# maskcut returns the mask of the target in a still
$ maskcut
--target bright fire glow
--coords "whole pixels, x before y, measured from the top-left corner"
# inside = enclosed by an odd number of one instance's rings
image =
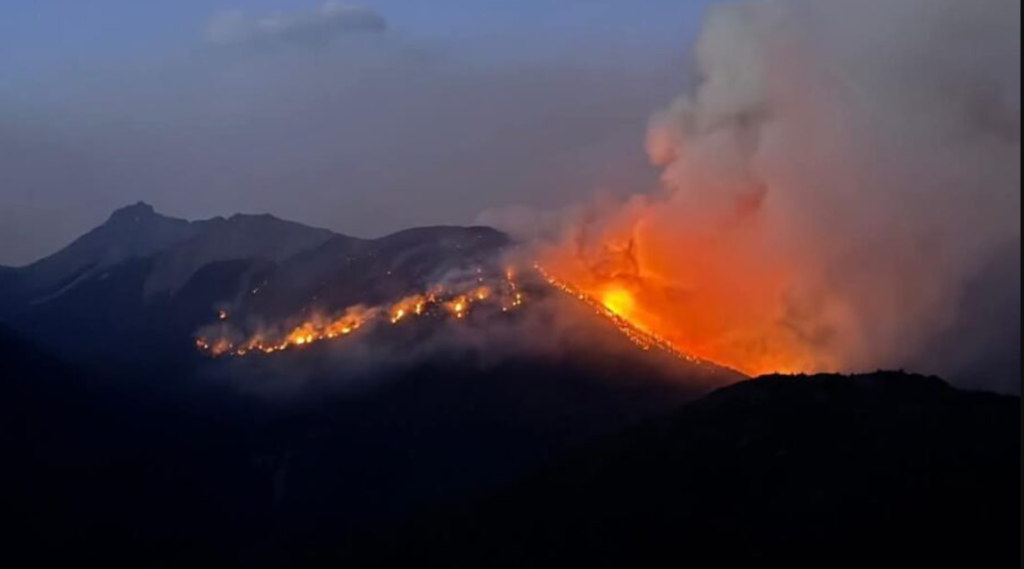
[[[536,269],[550,286],[581,302],[592,309],[597,314],[607,319],[625,336],[638,347],[645,351],[660,350],[697,365],[708,363],[680,349],[667,339],[655,333],[647,331],[641,326],[633,322],[608,305],[608,295],[601,301],[574,285],[560,280],[541,266],[537,264]],[[622,300],[622,296],[633,298],[627,291],[611,295],[612,300]],[[613,289],[614,293],[620,289]]]
[[[548,281],[582,301],[594,304],[620,321],[628,323],[632,333],[650,334],[659,343],[701,361],[711,362],[753,376],[775,373],[802,373],[831,368],[830,362],[822,360],[800,333],[785,326],[787,314],[780,313],[777,298],[784,296],[788,280],[785,265],[759,267],[757,275],[752,270],[746,279],[728,274],[733,256],[723,254],[722,259],[711,256],[708,249],[693,248],[690,255],[681,257],[677,250],[662,252],[651,246],[640,255],[633,245],[618,247],[609,244],[604,254],[593,255],[600,261],[583,260],[572,246],[559,247],[542,255],[543,271]],[[680,258],[689,258],[689,264],[680,263]],[[741,259],[735,259],[735,266],[741,266]],[[698,275],[696,279],[687,279],[687,275]]]
[[[509,313],[525,305],[527,296],[520,284],[515,280],[517,273],[509,269],[504,279],[499,278],[490,285],[482,285],[483,278],[474,278],[473,285],[446,289],[435,288],[427,293],[414,295],[381,307],[354,307],[333,318],[315,316],[287,329],[285,333],[258,333],[244,340],[237,340],[238,334],[224,332],[213,338],[202,337],[195,344],[200,351],[212,357],[270,354],[305,348],[321,342],[349,337],[362,329],[375,325],[399,326],[421,318],[449,319],[458,322],[466,321],[477,309],[489,308],[500,313]],[[562,279],[538,264],[535,269],[545,283],[588,307],[596,314],[606,319],[621,333],[643,351],[658,350],[692,363],[701,364],[713,362],[751,374],[751,370],[733,362],[714,359],[677,340],[675,336],[660,332],[657,319],[649,318],[642,289],[637,289],[633,283],[612,281],[588,286]]]
[[[602,295],[602,304],[609,310],[619,316],[624,318],[628,318],[635,308],[635,300],[630,292],[622,288],[611,288]]]
[[[202,352],[212,357],[233,356],[244,356],[256,353],[271,354],[309,346],[325,341],[351,336],[361,329],[377,323],[387,323],[394,326],[422,317],[451,317],[458,321],[467,320],[475,308],[491,307],[505,314],[524,305],[525,297],[518,284],[513,280],[514,274],[510,269],[504,282],[500,278],[491,286],[482,285],[485,279],[481,276],[469,287],[454,287],[450,290],[435,289],[428,293],[408,297],[385,307],[353,307],[336,317],[313,316],[281,333],[259,333],[238,341],[239,332],[223,327],[217,331],[217,338],[201,337],[196,340],[196,347]],[[227,320],[225,311],[220,319]],[[478,269],[477,274],[483,276],[483,271]]]

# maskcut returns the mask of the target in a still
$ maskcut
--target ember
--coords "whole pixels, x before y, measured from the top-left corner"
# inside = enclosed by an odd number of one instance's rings
[[[196,346],[203,353],[211,357],[234,356],[241,357],[253,354],[271,354],[310,346],[322,342],[350,336],[365,327],[381,322],[396,326],[420,317],[453,318],[457,321],[466,320],[476,306],[492,306],[504,313],[523,306],[525,297],[514,277],[514,272],[509,270],[503,282],[499,277],[493,286],[481,285],[487,281],[482,276],[475,278],[471,287],[454,286],[447,289],[436,287],[427,293],[407,297],[386,307],[352,307],[337,317],[327,318],[318,316],[307,319],[283,334],[256,334],[243,341],[230,340],[238,334],[222,331],[217,339],[202,337],[196,340]],[[220,320],[227,320],[226,312],[221,312]],[[477,270],[476,275],[483,275],[483,270]]]

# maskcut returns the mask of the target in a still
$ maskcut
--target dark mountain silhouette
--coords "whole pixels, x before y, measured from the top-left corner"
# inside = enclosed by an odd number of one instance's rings
[[[488,267],[490,273],[500,272],[500,255],[511,243],[506,235],[489,228],[432,227],[407,231],[374,240],[362,240],[338,235],[320,247],[303,252],[283,262],[278,269],[267,275],[258,283],[258,293],[243,298],[235,308],[242,314],[274,319],[296,314],[302,308],[329,313],[358,304],[375,305],[423,292],[451,273],[476,267]],[[305,301],[305,306],[297,305],[296,298]]]
[[[448,275],[483,268],[504,273],[498,259],[509,243],[507,236],[488,228],[425,227],[370,241],[335,235],[266,217],[241,217],[180,225],[139,206],[115,216],[89,240],[111,244],[125,222],[136,236],[144,225],[186,227],[190,235],[149,254],[104,255],[55,291],[35,287],[30,268],[14,270],[5,286],[31,291],[5,310],[12,328],[1,333],[5,454],[13,465],[0,487],[0,500],[30,519],[18,541],[59,554],[122,560],[168,560],[273,558],[291,543],[325,543],[375,524],[394,523],[423,509],[487,493],[574,447],[666,411],[738,376],[722,370],[684,365],[664,354],[641,352],[606,322],[579,306],[581,329],[551,339],[552,347],[490,356],[484,346],[508,348],[513,317],[501,327],[470,319],[458,324],[432,319],[370,333],[360,344],[372,346],[371,366],[351,364],[360,352],[327,344],[300,352],[243,360],[212,361],[194,350],[194,332],[215,319],[217,308],[230,305],[234,318],[265,318],[398,299]],[[297,384],[281,398],[244,395],[265,384],[272,390]],[[518,318],[546,320],[543,304]]]
[[[767,377],[720,391],[670,417],[636,429],[565,461],[457,515],[434,515],[396,539],[394,532],[338,560],[354,567],[508,568],[722,566],[931,566],[963,564],[978,567],[1011,567],[1019,563],[1020,398],[957,391],[938,379],[894,373],[855,377]],[[325,558],[322,550],[309,560]]]
[[[228,307],[248,320],[283,319],[314,310],[339,311],[356,304],[392,301],[423,291],[427,285],[451,271],[492,263],[510,242],[503,234],[487,228],[424,228],[374,240],[352,238],[266,216],[239,216],[192,222],[160,216],[149,205],[141,204],[115,212],[109,221],[51,257],[24,268],[0,271],[0,315],[22,334],[64,358],[92,366],[147,368],[151,365],[195,361],[194,336],[201,327],[215,321],[218,310]]]
[[[106,223],[85,235],[58,253],[37,262],[19,271],[24,290],[34,296],[29,301],[44,301],[47,295],[55,295],[102,270],[130,260],[151,257],[193,237],[202,230],[202,225],[158,215],[150,205],[141,203],[116,211]]]
[[[36,560],[93,559],[108,563],[159,566],[201,561],[258,566],[280,557],[298,543],[319,549],[374,525],[396,523],[422,511],[488,493],[569,450],[663,412],[694,397],[694,391],[672,383],[657,366],[639,367],[630,359],[617,356],[511,359],[483,367],[472,353],[449,353],[376,378],[374,385],[355,392],[324,393],[285,403],[245,397],[236,391],[199,383],[163,369],[120,381],[65,364],[6,331],[0,335],[0,451],[6,460],[0,475],[1,516],[18,527],[4,556],[27,550]]]
[[[637,428],[621,421],[622,404],[593,405],[594,389],[585,369],[508,366],[484,376],[449,360],[360,398],[331,398],[284,409],[216,392],[172,397],[123,388],[58,361],[0,330],[0,449],[6,461],[0,472],[0,502],[7,527],[3,560],[13,562],[28,553],[40,563],[87,559],[113,566],[171,567],[202,562],[224,566],[369,567],[664,567],[667,562],[730,567],[784,562],[789,566],[851,566],[868,562],[936,564],[950,562],[997,568],[1016,561],[1019,530],[1019,398],[959,392],[934,379],[888,373],[869,377],[766,378],[724,390]],[[565,441],[566,433],[600,417],[612,423],[606,442]],[[564,385],[556,398],[540,384]],[[514,387],[530,376],[537,380],[524,391]],[[544,461],[551,465],[528,477],[524,474]]]
[[[252,259],[280,263],[299,253],[316,248],[336,236],[330,231],[310,228],[297,224],[280,220],[272,216],[248,216],[240,215],[227,219],[216,219],[205,223],[201,232],[193,238],[161,255],[146,284],[146,294],[174,293],[186,284],[198,270],[213,263]]]
[[[0,518],[5,528],[0,564],[19,565],[28,557],[35,563],[100,560],[124,564],[134,559],[146,566],[160,566],[180,552],[217,559],[237,534],[252,530],[250,513],[259,505],[246,503],[258,478],[251,473],[244,429],[247,405],[214,392],[170,395],[149,385],[133,388],[58,360],[6,329],[0,329],[0,453],[4,459],[0,474]]]
[[[195,351],[194,334],[227,306],[233,321],[262,321],[397,299],[464,271],[501,272],[509,238],[489,228],[423,228],[373,240],[357,239],[258,215],[189,223],[164,217],[140,204],[125,210],[57,255],[25,268],[0,270],[0,522],[10,527],[0,561],[12,566],[26,554],[41,564],[71,559],[120,566],[174,567],[202,563],[221,566],[472,567],[657,567],[682,564],[734,566],[765,561],[814,559],[830,566],[855,557],[894,559],[911,554],[923,564],[973,553],[978,567],[1018,542],[1019,399],[959,392],[934,379],[894,374],[855,378],[768,378],[726,389],[686,407],[717,387],[744,379],[714,366],[684,363],[666,353],[641,351],[585,305],[529,288],[529,308],[495,321],[482,312],[457,323],[436,317],[368,330],[351,344],[325,344],[269,357],[211,360]]]

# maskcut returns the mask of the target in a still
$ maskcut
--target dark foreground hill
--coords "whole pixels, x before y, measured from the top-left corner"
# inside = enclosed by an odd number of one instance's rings
[[[166,218],[143,204],[123,210],[69,248],[28,268],[0,269],[0,521],[0,564],[18,567],[27,554],[38,565],[60,561],[134,567],[224,566],[465,567],[584,567],[741,566],[782,559],[834,566],[855,556],[875,563],[907,557],[917,565],[960,557],[985,568],[993,556],[1016,552],[1019,526],[1019,399],[959,392],[936,380],[898,375],[760,380],[720,392],[684,408],[711,390],[743,379],[725,369],[685,362],[665,352],[639,350],[608,321],[566,295],[522,283],[529,303],[508,315],[479,311],[463,319],[426,317],[400,326],[368,326],[348,343],[329,342],[270,356],[211,359],[195,350],[195,331],[228,310],[234,323],[273,321],[307,310],[334,311],[359,303],[389,303],[452,274],[503,273],[508,237],[488,228],[429,228],[364,241],[257,215],[191,222]]]
[[[481,374],[479,367],[455,360],[436,361],[370,392],[280,408],[219,392],[170,397],[109,382],[60,363],[4,332],[0,333],[0,449],[0,508],[5,526],[4,565],[28,555],[42,562],[73,560],[116,566],[173,567],[198,563],[222,566],[488,568],[738,566],[782,561],[791,565],[843,566],[850,562],[928,564],[951,560],[977,567],[1015,567],[1019,542],[1019,398],[960,392],[935,379],[893,374],[859,377],[765,378],[726,389],[639,428],[630,425],[686,398],[681,392],[640,382],[628,390],[595,377],[592,369],[553,362],[510,362]],[[595,443],[600,433],[621,433]]]
[[[0,332],[0,491],[4,517],[20,529],[9,537],[39,556],[122,561],[144,566],[165,560],[171,567],[198,560],[230,565],[272,558],[295,547],[319,548],[375,526],[401,522],[428,508],[479,498],[575,448],[671,410],[739,377],[730,371],[686,363],[666,353],[641,351],[610,323],[581,304],[522,286],[531,301],[522,311],[478,311],[461,318],[429,315],[400,326],[366,326],[356,336],[274,355],[213,359],[196,350],[195,333],[226,310],[233,322],[274,321],[306,310],[334,311],[360,303],[385,303],[422,291],[448,274],[506,275],[500,260],[509,238],[488,228],[426,228],[369,241],[336,235],[263,216],[244,216],[200,222],[174,221],[141,204],[115,213],[109,221],[52,257],[28,267],[0,272],[0,318],[11,328]],[[553,314],[558,310],[577,311],[570,327]]]
[[[200,562],[226,566],[258,566],[298,547],[313,550],[333,546],[373,527],[401,523],[421,512],[479,498],[578,447],[676,407],[699,393],[652,364],[616,353],[552,357],[513,357],[486,364],[472,351],[445,351],[400,368],[381,371],[357,389],[327,387],[283,398],[249,397],[237,386],[155,369],[148,374],[113,378],[61,362],[8,332],[0,333],[0,521],[10,528],[0,558],[27,553],[41,561],[88,560],[118,565],[175,567]],[[330,367],[313,363],[319,352],[293,353],[283,365],[314,365],[323,379],[330,382]]]
[[[722,390],[664,420],[650,424],[562,462],[496,496],[458,513],[426,517],[422,524],[376,541],[340,558],[351,567],[522,568],[604,567],[917,566],[1017,567],[1019,562],[1020,500],[1020,399],[956,391],[937,379],[897,374],[855,377],[769,377]],[[304,559],[315,563],[321,553]]]

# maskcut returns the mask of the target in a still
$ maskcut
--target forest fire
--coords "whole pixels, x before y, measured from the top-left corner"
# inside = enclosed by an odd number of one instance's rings
[[[517,271],[509,269],[501,283],[489,285],[481,273],[472,286],[434,287],[429,293],[413,295],[389,305],[370,308],[362,306],[349,309],[337,317],[314,316],[279,333],[258,333],[241,340],[238,332],[225,327],[225,321],[215,334],[202,336],[196,340],[196,346],[203,353],[214,358],[231,356],[242,357],[254,354],[268,355],[307,347],[323,342],[345,338],[373,325],[399,326],[416,319],[426,317],[463,322],[477,309],[489,308],[505,315],[524,306],[528,297],[517,280]],[[642,351],[659,350],[690,363],[701,364],[706,362],[675,346],[671,341],[647,328],[639,321],[633,319],[637,301],[627,288],[611,286],[598,295],[591,295],[578,286],[561,280],[538,264],[534,268],[536,278],[529,281],[545,285],[582,303],[596,314],[606,319],[621,333]],[[223,311],[217,314],[223,322],[228,319]]]
[[[243,334],[227,325],[229,319],[227,311],[218,311],[218,318],[223,324],[212,334],[205,334],[196,339],[196,346],[202,353],[215,358],[230,356],[242,357],[253,354],[274,354],[351,336],[362,329],[376,324],[401,325],[409,321],[424,317],[461,321],[467,319],[476,308],[491,307],[505,314],[524,305],[525,297],[514,277],[514,272],[510,270],[503,282],[488,286],[481,270],[471,285],[457,285],[446,288],[439,286],[433,287],[430,292],[410,296],[396,302],[376,307],[357,306],[348,309],[339,316],[331,317],[316,315],[287,328],[285,332],[261,332],[242,338]]]
[[[696,357],[679,348],[666,338],[645,328],[639,323],[629,319],[629,314],[633,307],[633,297],[628,291],[618,288],[609,289],[600,300],[572,284],[562,281],[539,264],[535,268],[549,285],[565,294],[578,300],[590,308],[597,314],[611,321],[619,331],[638,347],[646,352],[657,349],[694,364],[704,364],[709,362]]]
[[[567,250],[562,248],[545,257],[544,266],[537,266],[548,283],[591,307],[597,313],[613,321],[619,329],[639,346],[646,349],[655,347],[669,351],[691,361],[711,362],[753,376],[775,373],[801,373],[827,368],[829,363],[813,352],[793,330],[771,325],[771,314],[779,306],[770,300],[782,294],[784,280],[767,275],[747,285],[740,276],[725,278],[709,270],[701,278],[712,284],[700,293],[678,289],[676,283],[643,273],[631,261],[629,270],[610,270],[608,263],[598,269],[562,254]],[[744,289],[734,290],[728,286],[733,282],[744,282]]]

